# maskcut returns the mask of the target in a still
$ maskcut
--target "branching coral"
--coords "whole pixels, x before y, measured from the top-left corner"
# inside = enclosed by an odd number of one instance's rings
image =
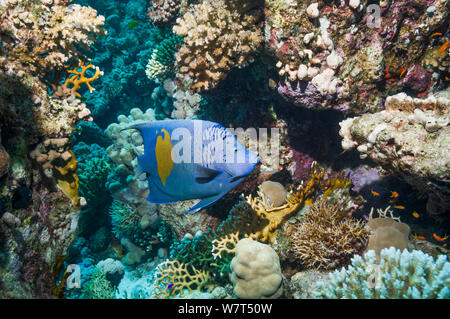
[[[157,79],[162,80],[171,72],[174,71],[175,65],[175,54],[178,50],[180,46],[183,42],[183,38],[177,35],[173,35],[164,39],[153,51],[151,58],[148,63],[146,69],[146,74],[148,78],[153,80]]]
[[[90,280],[87,285],[82,288],[82,297],[86,299],[115,299],[115,290],[111,283],[108,280],[106,276],[107,272],[101,268],[97,268],[92,275]]]
[[[101,28],[104,23],[104,16],[98,16],[96,10],[76,4],[68,5],[71,0],[57,1],[41,1],[9,0],[3,2],[0,12],[0,30],[2,45],[8,53],[8,59],[0,58],[0,65],[6,63],[6,69],[18,71],[10,62],[16,61],[36,75],[46,75],[42,72],[52,71],[61,67],[69,60],[81,56],[76,47],[78,45],[86,49],[93,43],[95,36],[107,33]]]
[[[261,32],[262,25],[260,21],[261,15],[261,1],[239,0],[235,1],[213,0],[205,0],[189,9],[182,18],[177,18],[177,25],[173,26],[173,31],[180,36],[184,37],[184,44],[176,55],[176,63],[179,70],[177,76],[182,82],[187,82],[190,89],[196,92],[215,88],[220,80],[226,77],[232,67],[242,67],[245,62],[250,60],[264,39]]]
[[[448,166],[450,124],[450,100],[437,94],[424,99],[413,98],[403,93],[386,98],[386,110],[376,113],[346,119],[340,123],[341,127],[339,134],[343,137],[342,144],[343,149],[350,149],[356,147],[362,159],[369,157],[389,172],[401,178],[421,191],[429,194],[427,210],[435,219],[450,219],[450,186],[448,182],[449,171]]]
[[[237,233],[233,233],[225,235],[224,236],[219,238],[215,238],[212,242],[213,247],[212,252],[214,259],[221,257],[222,253],[234,253],[236,248],[236,246],[239,240],[239,231],[235,232]]]
[[[112,226],[112,230],[116,237],[120,239],[120,238],[130,236],[137,227],[141,218],[139,214],[133,209],[128,205],[120,201],[114,200],[110,208],[110,213]]]
[[[347,212],[341,203],[331,202],[325,199],[322,199],[314,202],[304,214],[300,222],[293,226],[294,230],[292,235],[292,246],[288,248],[299,261],[309,268],[326,269],[332,269],[347,264],[353,255],[361,253],[365,248],[369,232],[362,223],[348,216]]]
[[[66,67],[68,70],[66,71],[72,76],[68,76],[62,86],[62,87],[66,89],[70,89],[77,97],[81,97],[81,95],[78,91],[83,83],[88,87],[90,94],[95,90],[90,83],[96,79],[104,73],[97,67],[95,67],[91,62],[86,63],[79,59],[77,67],[76,65],[73,69],[68,69],[70,66]],[[92,68],[96,71],[91,77],[86,77],[86,71]]]
[[[202,290],[204,288],[209,288],[208,286],[211,282],[211,278],[209,272],[205,270],[197,270],[194,266],[181,263],[176,260],[168,260],[157,266],[156,278],[154,291],[154,295],[158,298],[168,298],[176,296],[183,296],[186,289],[190,292]]]
[[[308,182],[304,182],[296,189],[290,191],[286,199],[287,204],[277,207],[272,207],[267,204],[266,197],[260,185],[258,193],[259,197],[253,198],[250,194],[247,198],[247,202],[256,213],[260,219],[264,219],[269,222],[264,228],[251,235],[251,238],[264,242],[268,241],[273,243],[275,232],[282,222],[285,221],[305,205],[309,205],[316,196],[322,191],[324,197],[329,196],[334,190],[348,186],[351,182],[341,174],[337,178],[326,180],[324,178],[325,170],[319,167],[317,163],[313,162],[311,169],[311,177]]]
[[[447,256],[440,254],[436,261],[429,255],[417,250],[410,252],[406,250],[401,251],[392,247],[383,249],[380,254],[381,260],[377,262],[376,254],[373,250],[366,253],[363,258],[358,255],[354,256],[349,267],[330,274],[328,283],[321,282],[317,283],[317,289],[314,293],[317,298],[376,299],[446,299],[450,298],[450,264],[447,260]]]
[[[182,0],[152,0],[149,8],[147,13],[150,20],[153,24],[157,26],[161,26],[169,23],[174,21],[179,11],[182,6]]]

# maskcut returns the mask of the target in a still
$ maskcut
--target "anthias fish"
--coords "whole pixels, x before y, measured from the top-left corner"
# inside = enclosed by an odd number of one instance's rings
[[[144,154],[138,156],[138,169],[136,174],[147,173],[147,179],[150,192],[147,199],[150,203],[165,204],[194,199],[202,200],[185,213],[197,211],[215,202],[235,187],[251,174],[259,159],[255,153],[246,149],[229,130],[215,122],[196,120],[164,120],[155,122],[143,123],[130,126],[124,129],[137,129],[141,132],[144,143]]]

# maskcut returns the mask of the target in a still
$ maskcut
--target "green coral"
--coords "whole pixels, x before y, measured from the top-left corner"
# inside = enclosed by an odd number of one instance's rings
[[[318,298],[379,299],[450,299],[450,263],[445,255],[439,255],[436,261],[429,255],[417,250],[410,252],[406,250],[402,251],[392,247],[383,249],[380,253],[380,260],[377,264],[376,252],[372,249],[366,253],[363,258],[358,255],[353,256],[350,267],[329,274],[329,282],[317,282],[317,289],[313,294]]]
[[[97,268],[92,275],[90,281],[83,287],[82,292],[82,297],[85,299],[115,299],[115,289],[111,283],[110,283],[106,277],[106,271],[102,269]]]
[[[111,201],[111,195],[106,185],[108,177],[113,170],[113,163],[108,157],[105,149],[95,144],[89,145],[83,142],[81,142],[75,145],[74,150],[78,164],[79,190],[79,195],[85,198],[87,205],[81,210],[79,225],[79,233],[88,236],[97,230],[101,226],[106,224],[108,219],[107,210]]]
[[[117,238],[127,237],[133,234],[138,227],[140,219],[140,215],[129,205],[122,202],[118,200],[114,200],[110,208],[109,213],[111,217],[112,231]]]
[[[214,259],[212,252],[213,247],[212,242],[217,236],[210,230],[206,231],[201,236],[196,236],[192,239],[184,239],[180,242],[175,240],[171,247],[170,256],[172,260],[177,260],[183,264],[192,266],[201,271],[209,271],[216,282],[222,284],[228,283],[229,265],[233,256],[222,256],[222,258]]]
[[[183,42],[183,37],[176,35],[171,35],[171,36],[163,40],[153,51],[151,58],[147,64],[146,73],[149,79],[156,80],[156,79],[163,80],[169,73],[174,71],[175,59],[175,54]]]

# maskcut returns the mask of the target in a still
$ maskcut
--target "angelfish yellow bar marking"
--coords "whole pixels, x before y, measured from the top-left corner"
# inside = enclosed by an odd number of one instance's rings
[[[173,168],[174,164],[172,160],[172,154],[171,156],[173,146],[171,142],[170,136],[167,130],[163,129],[161,131],[164,135],[164,137],[158,135],[156,143],[155,150],[157,164],[157,168],[160,179],[164,187],[166,184],[166,180],[170,174]]]

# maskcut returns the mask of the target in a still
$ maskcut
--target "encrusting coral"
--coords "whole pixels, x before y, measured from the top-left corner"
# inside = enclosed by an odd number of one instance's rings
[[[325,282],[317,282],[317,290],[313,292],[316,298],[337,299],[444,299],[450,298],[449,284],[450,280],[450,263],[445,255],[439,255],[436,260],[429,255],[417,250],[410,252],[392,247],[383,249],[380,253],[380,259],[378,263],[375,251],[369,251],[362,257],[358,255],[354,256],[349,267],[329,274],[329,280]]]
[[[191,90],[197,92],[211,89],[217,86],[218,82],[226,77],[232,67],[240,67],[250,60],[260,46],[263,40],[262,30],[262,10],[261,1],[238,0],[234,1],[214,0],[203,0],[202,2],[191,7],[182,17],[177,19],[177,23],[173,28],[174,33],[184,38],[184,43],[176,55],[176,65],[178,69],[177,77],[182,83],[186,82]]]
[[[341,128],[339,134],[343,137],[342,147],[347,150],[356,147],[362,159],[369,157],[391,174],[396,175],[422,192],[428,193],[427,212],[437,219],[450,219],[450,186],[448,182],[449,173],[448,162],[448,155],[450,151],[449,135],[450,129],[449,123],[450,101],[442,95],[430,96],[425,99],[413,98],[403,93],[386,98],[385,110],[380,112],[346,119],[340,123]]]

